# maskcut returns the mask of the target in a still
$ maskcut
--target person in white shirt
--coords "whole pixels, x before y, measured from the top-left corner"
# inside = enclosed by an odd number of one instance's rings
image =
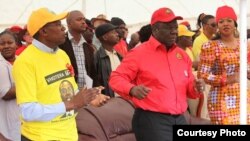
[[[15,53],[16,51],[17,46],[14,34],[8,31],[3,31],[5,32],[0,33],[0,53],[1,51],[0,58],[0,110],[0,133],[2,133],[5,137],[10,139],[14,141],[19,141],[21,140],[21,136],[20,129],[21,123],[19,117],[20,112],[16,103],[16,92],[15,83],[13,79],[12,72],[12,65],[16,59]]]

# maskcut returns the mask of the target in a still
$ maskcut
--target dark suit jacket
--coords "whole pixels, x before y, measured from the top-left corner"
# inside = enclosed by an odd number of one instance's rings
[[[89,76],[94,80],[95,80],[96,74],[94,63],[94,49],[89,45],[85,42],[84,41],[83,46],[85,58],[85,66],[88,76]],[[77,83],[78,75],[78,69],[76,60],[73,49],[71,42],[67,35],[66,40],[63,44],[59,45],[59,49],[60,48],[66,52],[70,59],[70,60],[75,72],[75,79]],[[93,86],[96,86],[94,83]]]

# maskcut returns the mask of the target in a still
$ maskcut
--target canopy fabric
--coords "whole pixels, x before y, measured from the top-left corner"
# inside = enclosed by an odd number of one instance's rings
[[[106,14],[109,19],[116,16],[122,18],[127,24],[131,26],[135,25],[141,25],[141,23],[149,23],[153,11],[161,7],[169,7],[174,11],[176,15],[179,15],[190,22],[193,29],[195,29],[195,26],[197,18],[200,13],[204,13],[214,15],[217,7],[224,5],[228,5],[234,8],[238,16],[239,14],[239,6],[240,0],[206,0],[208,1],[200,0],[53,0],[55,1],[49,0],[1,0],[0,3],[1,7],[0,11],[1,13],[1,17],[0,28],[2,29],[8,27],[12,25],[25,25],[30,14],[33,10],[42,7],[47,7],[51,10],[57,13],[65,11],[77,10],[81,10],[87,18],[92,19],[90,18],[95,17],[100,14]],[[248,23],[250,22],[250,10],[248,10]],[[250,2],[245,6],[250,7]],[[248,24],[248,28],[250,28],[250,25]]]

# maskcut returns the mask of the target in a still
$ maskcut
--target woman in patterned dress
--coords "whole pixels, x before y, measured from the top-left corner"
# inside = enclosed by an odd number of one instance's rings
[[[206,83],[210,84],[211,88],[208,97],[208,108],[210,119],[213,124],[239,124],[240,115],[239,108],[240,95],[239,88],[239,39],[235,35],[237,24],[236,22],[237,20],[236,14],[232,8],[228,6],[222,6],[217,9],[216,16],[216,20],[218,28],[218,35],[219,35],[216,39],[203,44],[202,49],[200,56],[200,62],[198,70],[198,77],[204,79]]]

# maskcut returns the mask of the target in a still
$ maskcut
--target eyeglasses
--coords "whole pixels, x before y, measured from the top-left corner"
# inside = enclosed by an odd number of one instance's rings
[[[214,28],[218,26],[217,25],[216,23],[212,23],[210,24],[206,24],[209,25]]]

